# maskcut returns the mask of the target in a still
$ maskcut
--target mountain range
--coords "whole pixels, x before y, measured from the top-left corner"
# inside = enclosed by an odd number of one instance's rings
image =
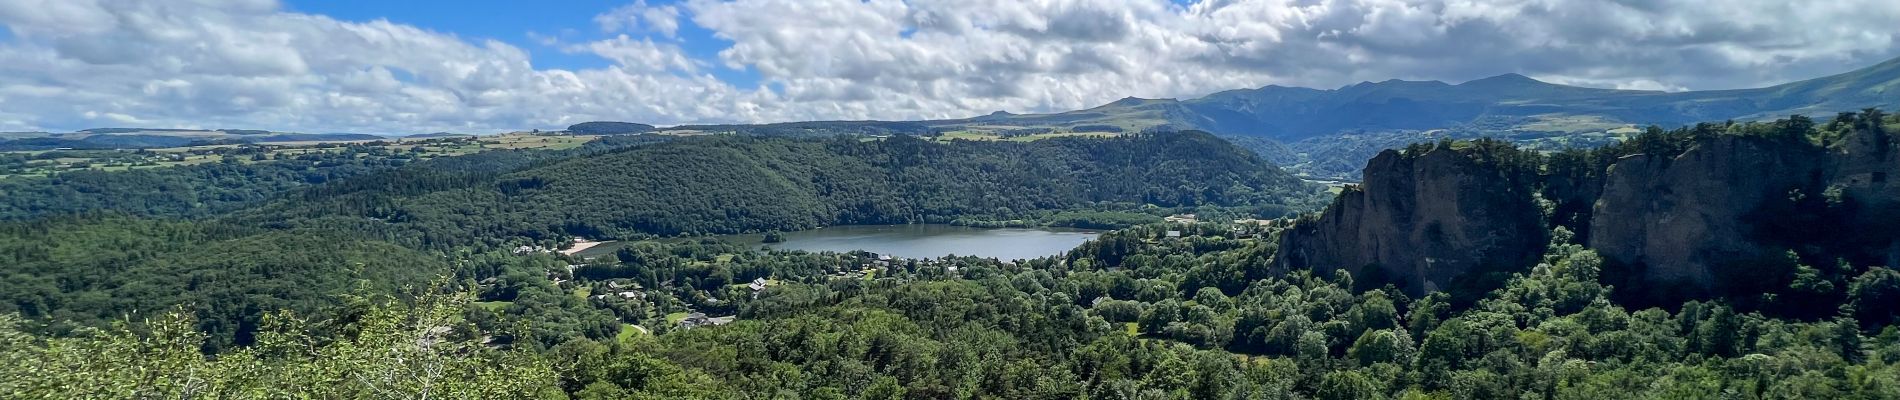
[[[1673,92],[1589,88],[1548,83],[1518,74],[1507,74],[1455,84],[1436,81],[1392,80],[1360,83],[1331,90],[1278,86],[1225,91],[1190,100],[1126,98],[1090,109],[1048,114],[1011,114],[1003,112],[967,119],[924,121],[929,126],[952,131],[993,132],[1045,128],[1060,132],[1080,127],[1117,126],[1128,132],[1156,128],[1201,130],[1228,136],[1265,138],[1289,148],[1261,152],[1301,173],[1321,177],[1345,177],[1380,150],[1440,137],[1496,136],[1536,148],[1602,144],[1636,132],[1635,127],[1653,125],[1668,127],[1728,120],[1767,120],[1796,114],[1825,116],[1872,107],[1892,107],[1900,103],[1900,58],[1850,72],[1762,88]],[[1256,141],[1262,148],[1275,144]]]
[[[1251,149],[1296,174],[1311,179],[1356,181],[1365,162],[1380,151],[1413,143],[1452,138],[1495,137],[1533,149],[1594,147],[1622,140],[1651,125],[1670,128],[1704,122],[1771,120],[1796,114],[1816,116],[1900,105],[1900,62],[1899,58],[1849,72],[1762,88],[1676,92],[1591,88],[1556,84],[1513,73],[1453,84],[1437,81],[1386,80],[1326,89],[1279,86],[1224,91],[1189,100],[1126,98],[1088,109],[1044,114],[1017,114],[1001,111],[971,118],[917,121],[817,121],[746,125],[696,125],[655,128],[659,131],[742,133],[772,136],[797,135],[949,135],[954,138],[994,139],[1169,130],[1208,131]]]
[[[805,135],[952,135],[973,139],[1080,134],[1098,135],[1151,130],[1201,130],[1225,137],[1308,179],[1356,181],[1364,162],[1382,150],[1446,138],[1497,137],[1534,149],[1597,146],[1621,140],[1649,125],[1672,127],[1704,122],[1768,120],[1795,114],[1822,116],[1868,108],[1892,108],[1900,103],[1900,62],[1899,58],[1850,72],[1762,88],[1673,92],[1592,88],[1555,84],[1512,73],[1455,84],[1438,81],[1391,80],[1360,83],[1332,89],[1274,86],[1224,91],[1189,100],[1126,98],[1088,109],[1046,114],[1017,114],[1001,111],[972,118],[917,121],[817,121],[744,125],[697,125],[657,128],[644,124],[604,121],[577,124],[567,130],[575,134],[619,134],[661,131],[735,132],[770,136]],[[31,133],[0,134],[0,147],[21,149],[167,147],[193,143],[375,140],[380,136],[353,134],[294,134],[249,130],[204,130],[104,128],[65,134]]]
[[[1278,86],[1226,91],[1191,100],[1126,98],[1092,109],[1050,114],[997,114],[961,120],[930,121],[931,125],[980,129],[996,127],[1069,126],[1088,124],[1120,125],[1131,130],[1167,125],[1172,128],[1202,130],[1222,134],[1262,136],[1288,142],[1352,131],[1413,130],[1447,130],[1481,132],[1576,132],[1603,131],[1631,125],[1675,126],[1709,121],[1771,119],[1796,114],[1829,114],[1900,103],[1900,58],[1848,73],[1755,89],[1673,92],[1588,88],[1548,83],[1517,74],[1507,74],[1456,84],[1433,81],[1388,80],[1381,82],[1364,82],[1331,90]]]

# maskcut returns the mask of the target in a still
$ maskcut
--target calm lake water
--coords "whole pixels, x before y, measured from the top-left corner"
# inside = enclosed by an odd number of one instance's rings
[[[816,252],[828,251],[843,252],[856,250],[907,258],[934,258],[948,255],[990,257],[1004,260],[1027,259],[1062,254],[1099,235],[1096,231],[1039,228],[1033,229],[1004,228],[992,229],[930,224],[884,226],[841,226],[786,233],[784,242],[763,245],[767,248]],[[762,235],[738,235],[750,244],[762,240]]]
[[[785,242],[762,244],[762,234],[733,235],[719,236],[721,240],[773,249],[789,250],[845,252],[857,250],[906,258],[935,258],[948,255],[990,257],[1005,260],[1029,259],[1062,254],[1099,235],[1099,231],[1056,228],[1021,229],[1017,228],[988,229],[936,224],[910,225],[838,226],[785,233]],[[610,243],[579,253],[589,257],[614,251],[620,244]]]

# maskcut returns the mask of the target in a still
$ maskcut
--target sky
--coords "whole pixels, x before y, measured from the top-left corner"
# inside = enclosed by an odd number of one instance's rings
[[[513,0],[0,0],[0,131],[66,131],[98,127],[237,128],[308,132],[416,133],[442,131],[477,133],[560,127],[597,119],[659,124],[961,118],[1002,110],[1020,113],[1083,109],[1124,97],[1190,98],[1224,90],[1276,85],[1324,88],[1391,79],[1462,81],[1513,72],[1556,83],[1624,89],[1695,90],[1760,87],[1851,70],[1900,56],[1900,2],[1889,0],[1776,1],[1754,0],[577,0],[534,2]]]

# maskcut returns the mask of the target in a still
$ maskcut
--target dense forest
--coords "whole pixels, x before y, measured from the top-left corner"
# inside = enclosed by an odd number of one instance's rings
[[[1360,399],[1511,398],[1900,398],[1900,272],[1869,260],[1862,246],[1802,246],[1806,243],[1854,243],[1852,231],[1796,230],[1814,224],[1859,224],[1842,196],[1795,196],[1769,219],[1791,267],[1753,285],[1690,299],[1654,295],[1671,289],[1626,280],[1623,267],[1588,247],[1593,209],[1576,207],[1560,182],[1595,179],[1601,168],[1635,154],[1678,154],[1707,134],[1758,137],[1827,150],[1848,130],[1884,129],[1900,121],[1878,113],[1859,113],[1823,123],[1801,119],[1653,131],[1618,146],[1544,154],[1487,141],[1421,144],[1405,154],[1455,147],[1504,170],[1535,175],[1540,244],[1530,262],[1498,273],[1493,286],[1416,294],[1381,277],[1279,268],[1280,237],[1302,218],[1226,223],[1313,209],[1319,190],[1208,134],[1156,132],[1111,139],[1065,138],[1024,143],[932,142],[911,138],[608,137],[572,151],[491,152],[423,161],[291,187],[258,188],[268,196],[222,212],[170,214],[117,206],[0,223],[0,360],[19,367],[0,370],[0,397],[622,398],[877,398]],[[772,251],[708,239],[657,239],[661,236],[790,230],[830,224],[1001,221],[1019,218],[1123,226],[1060,256],[1021,261],[977,258],[891,259],[872,254]],[[574,236],[631,239],[627,246],[590,258],[546,251]],[[1153,209],[1209,210],[1199,223],[1156,223]]]
[[[1627,309],[1610,300],[1617,289],[1599,283],[1602,260],[1559,234],[1543,260],[1470,308],[1452,309],[1442,293],[1413,298],[1392,287],[1361,290],[1350,275],[1272,274],[1267,270],[1272,244],[1255,238],[1271,229],[1210,225],[1152,226],[1119,231],[1063,257],[1013,264],[981,259],[912,260],[877,269],[877,278],[839,276],[832,270],[859,262],[850,254],[760,253],[707,243],[653,244],[590,262],[571,280],[551,284],[529,261],[506,267],[504,278],[414,309],[390,298],[346,304],[329,319],[273,321],[255,344],[214,360],[198,357],[188,315],[153,316],[145,325],[156,342],[136,342],[133,331],[91,331],[52,341],[7,341],[0,358],[35,361],[30,373],[8,371],[18,393],[134,393],[157,396],[191,393],[302,393],[314,390],[355,390],[329,383],[367,379],[391,394],[343,396],[372,397],[435,391],[515,398],[1263,398],[1893,398],[1900,395],[1900,327],[1845,315],[1806,323],[1739,311],[1722,302],[1690,302],[1671,308]],[[729,300],[719,306],[738,320],[719,327],[672,328],[658,317],[691,302],[708,303],[708,288]],[[1882,306],[1900,292],[1900,274],[1878,267],[1850,284],[1854,307]],[[629,281],[649,282],[638,301],[615,296],[581,301],[560,291]],[[620,334],[562,320],[646,324],[652,333]],[[778,281],[755,297],[725,295],[746,288],[730,284],[753,275]],[[46,380],[43,373],[87,377],[91,385],[72,386]],[[567,331],[533,332],[511,322],[542,320]],[[470,305],[474,297],[515,300],[497,309]],[[496,347],[497,337],[510,335],[515,345]],[[142,366],[135,374],[111,367]],[[1187,236],[1164,235],[1185,228]]]
[[[0,176],[0,220],[23,220],[53,216],[112,213],[149,217],[199,219],[224,215],[277,200],[294,191],[310,197],[341,191],[391,191],[416,189],[400,186],[417,184],[397,177],[436,174],[474,174],[490,177],[530,166],[535,162],[597,154],[617,149],[668,141],[664,136],[615,136],[592,140],[579,149],[554,151],[494,150],[459,156],[423,159],[411,152],[370,145],[336,145],[297,154],[276,154],[254,146],[206,150],[217,159],[209,163],[175,166],[143,166],[121,170],[76,170],[53,173],[46,176]],[[120,151],[93,152],[58,151],[33,154],[0,153],[0,170],[36,161],[65,158],[114,159],[106,155],[124,156],[126,165],[155,153]]]
[[[50,322],[44,332],[68,332],[76,326],[103,326],[112,321],[180,306],[193,315],[199,329],[213,335],[206,349],[218,349],[234,343],[250,343],[264,315],[280,310],[309,313],[337,302],[336,290],[371,284],[379,292],[394,293],[405,286],[422,286],[451,270],[441,258],[383,242],[365,240],[336,232],[304,230],[269,231],[218,223],[170,222],[117,217],[74,217],[0,225],[0,293],[4,293],[0,312]]]
[[[798,139],[721,136],[684,139],[544,162],[496,175],[470,174],[459,168],[419,168],[312,188],[296,199],[240,214],[237,218],[264,224],[338,227],[381,234],[400,243],[422,246],[496,244],[509,237],[548,242],[565,236],[609,239],[806,229],[839,224],[947,223],[960,219],[1011,219],[1035,217],[1048,210],[1215,206],[1239,209],[1260,217],[1276,217],[1313,206],[1323,195],[1320,187],[1299,181],[1253,155],[1203,132],[1181,132],[1108,139],[1064,138],[1025,143],[964,141],[936,143],[906,136],[871,141],[852,137]]]
[[[259,162],[240,162],[238,158],[226,158],[231,161],[187,166],[116,171],[70,171],[43,177],[17,177],[0,180],[0,219],[19,220],[54,215],[108,211],[152,217],[193,218],[217,215],[260,203],[293,189],[391,169],[405,164],[409,160],[367,152],[343,151],[335,153],[315,153],[285,159]]]

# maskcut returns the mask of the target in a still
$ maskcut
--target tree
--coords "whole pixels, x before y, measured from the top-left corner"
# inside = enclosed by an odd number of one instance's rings
[[[1377,398],[1380,394],[1379,385],[1358,372],[1354,371],[1336,371],[1326,373],[1321,379],[1315,397],[1321,400],[1356,400]]]
[[[1703,319],[1696,327],[1695,334],[1700,352],[1707,355],[1726,357],[1734,356],[1739,349],[1740,343],[1741,319],[1730,308],[1724,305],[1717,305],[1707,318]]]
[[[1859,320],[1876,328],[1895,324],[1895,317],[1900,317],[1900,307],[1894,306],[1900,303],[1900,272],[1890,268],[1874,267],[1854,279],[1849,288],[1849,304]]]
[[[0,360],[14,367],[0,370],[0,398],[233,398],[263,395],[299,398],[530,398],[554,387],[555,373],[545,362],[528,352],[490,350],[471,337],[456,337],[459,315],[469,295],[425,295],[410,306],[385,299],[374,303],[360,319],[352,322],[354,334],[331,341],[312,336],[309,323],[286,313],[274,314],[255,345],[207,359],[199,350],[204,337],[189,314],[175,311],[138,324],[139,333],[127,324],[108,330],[88,330],[78,337],[35,340],[18,330],[21,321],[12,315],[0,316]]]
[[[1402,365],[1409,364],[1412,345],[1409,338],[1402,338],[1403,332],[1396,333],[1391,330],[1373,330],[1366,332],[1355,341],[1348,352],[1348,356],[1357,362],[1361,366],[1368,366],[1379,363],[1393,363]]]

